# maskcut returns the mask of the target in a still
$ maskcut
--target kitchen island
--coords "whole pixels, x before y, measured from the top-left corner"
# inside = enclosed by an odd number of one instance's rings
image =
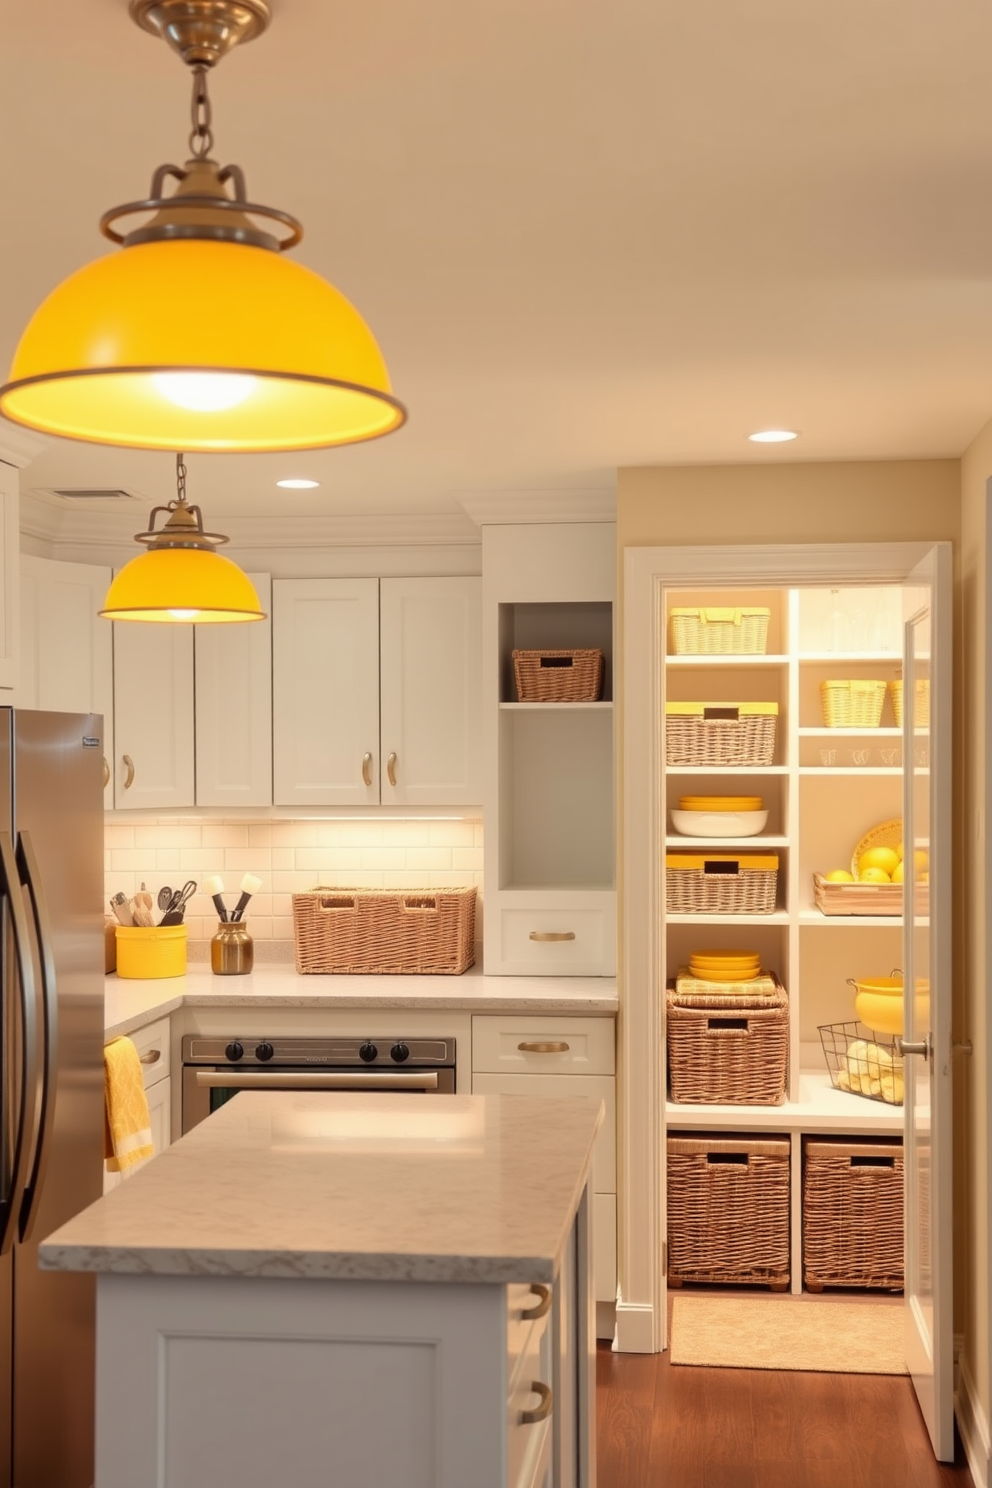
[[[98,1273],[97,1488],[384,1488],[594,1488],[594,1346],[589,1254],[589,1170],[602,1107],[591,1099],[452,1095],[421,1102],[390,1094],[246,1092],[205,1121],[141,1172],[48,1238],[39,1249],[43,1268]]]

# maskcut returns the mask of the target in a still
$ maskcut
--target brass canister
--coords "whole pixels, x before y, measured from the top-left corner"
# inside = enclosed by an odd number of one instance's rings
[[[229,922],[223,921],[218,923],[218,929],[211,942],[211,965],[213,973],[219,975],[243,975],[252,972],[254,954],[253,941],[244,922]]]

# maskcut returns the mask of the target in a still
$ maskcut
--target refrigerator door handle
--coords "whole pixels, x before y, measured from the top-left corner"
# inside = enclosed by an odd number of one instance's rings
[[[20,882],[27,888],[37,941],[38,961],[42,980],[44,1051],[43,1075],[34,1159],[22,1200],[19,1224],[19,1237],[22,1242],[29,1236],[35,1220],[49,1154],[55,1110],[55,1096],[58,1058],[58,1011],[55,960],[50,922],[41,884],[37,861],[29,833],[25,830],[18,835],[16,862]]]
[[[37,1094],[40,1079],[36,995],[33,963],[29,949],[27,920],[12,840],[9,833],[0,831],[0,897],[6,898],[17,966],[21,1003],[22,1066],[20,1073],[20,1089],[14,1136],[9,1194],[0,1195],[0,1256],[8,1253],[13,1242],[26,1183],[30,1159],[30,1146],[37,1115]]]

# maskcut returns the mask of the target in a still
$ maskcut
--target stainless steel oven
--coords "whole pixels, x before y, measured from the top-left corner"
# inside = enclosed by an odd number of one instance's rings
[[[312,1038],[270,1038],[240,1034],[229,1037],[184,1036],[182,1046],[182,1129],[185,1133],[242,1090],[402,1091],[417,1094],[453,1093],[455,1089],[455,1039],[435,1038],[374,1037]]]

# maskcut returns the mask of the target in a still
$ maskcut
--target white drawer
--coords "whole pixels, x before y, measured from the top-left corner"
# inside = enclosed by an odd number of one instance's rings
[[[615,972],[616,952],[615,908],[604,906],[575,907],[542,905],[531,907],[501,907],[499,921],[499,959],[502,971],[509,974],[588,975],[611,975]]]
[[[507,1369],[508,1395],[512,1395],[517,1387],[525,1359],[531,1355],[534,1333],[540,1338],[549,1326],[553,1299],[550,1286],[532,1286],[521,1284],[512,1284],[507,1287]]]
[[[540,1017],[504,1014],[497,1016],[474,1016],[472,1022],[472,1070],[496,1073],[614,1074],[615,1069],[615,1023],[613,1017]]]
[[[545,1329],[542,1333],[532,1332],[528,1337],[526,1347],[518,1367],[515,1386],[509,1391],[507,1409],[507,1483],[510,1488],[529,1488],[538,1478],[538,1466],[550,1438],[554,1403],[552,1393],[552,1363],[550,1347],[551,1332]],[[521,1421],[521,1414],[539,1412],[541,1419],[535,1422]],[[532,1388],[535,1382],[543,1386],[539,1391]]]
[[[138,1053],[142,1068],[143,1079],[146,1089],[170,1074],[170,1019],[164,1018],[152,1023],[130,1035]]]
[[[604,1102],[605,1116],[594,1145],[590,1186],[591,1192],[615,1195],[617,1186],[616,1169],[615,1079],[611,1076],[580,1076],[508,1075],[479,1073],[473,1075],[473,1094],[510,1094],[561,1098],[570,1096],[598,1098]]]

